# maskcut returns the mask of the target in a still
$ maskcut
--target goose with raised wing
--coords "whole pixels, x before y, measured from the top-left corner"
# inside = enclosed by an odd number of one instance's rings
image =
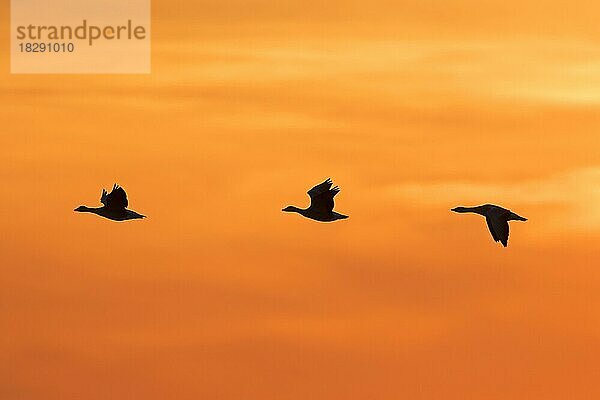
[[[145,218],[145,216],[131,210],[127,209],[128,205],[127,195],[124,189],[116,184],[114,185],[110,193],[103,189],[100,202],[104,205],[102,207],[92,208],[85,206],[80,206],[73,211],[79,212],[85,212],[92,213],[111,220],[120,221]]]
[[[333,184],[332,179],[328,179],[322,183],[315,186],[307,192],[311,200],[309,208],[303,209],[293,206],[289,206],[282,209],[285,212],[295,212],[307,218],[322,222],[330,222],[348,218],[348,216],[333,211],[334,205],[334,197],[340,192],[340,188],[336,186],[332,188]]]
[[[519,221],[527,221],[527,219],[516,214],[509,210],[499,206],[490,204],[480,205],[482,206],[470,207],[457,207],[450,210],[459,213],[474,213],[479,214],[485,217],[488,227],[493,238],[497,242],[501,242],[504,247],[507,247],[509,235],[509,226],[508,221],[514,220]]]

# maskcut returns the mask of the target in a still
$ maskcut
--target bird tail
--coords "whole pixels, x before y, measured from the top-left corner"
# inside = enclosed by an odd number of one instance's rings
[[[523,221],[527,221],[527,218],[522,217],[514,213],[513,212],[510,219],[513,220]]]

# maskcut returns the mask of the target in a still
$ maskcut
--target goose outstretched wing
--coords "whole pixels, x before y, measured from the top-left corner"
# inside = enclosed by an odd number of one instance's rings
[[[327,180],[322,183],[315,186],[307,192],[311,199],[311,203],[309,208],[317,211],[324,212],[328,213],[332,211],[334,207],[334,198],[340,191],[339,187],[336,186],[332,188],[333,183],[329,177]]]
[[[508,220],[501,215],[497,215],[486,216],[486,221],[491,234],[493,238],[496,242],[501,242],[504,247],[507,247],[509,235],[509,227]]]
[[[112,190],[109,194],[103,188],[101,199],[101,203],[107,208],[115,210],[128,208],[128,201],[126,193],[123,188],[115,184]]]

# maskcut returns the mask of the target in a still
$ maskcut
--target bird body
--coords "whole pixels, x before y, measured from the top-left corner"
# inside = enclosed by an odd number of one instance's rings
[[[481,206],[471,207],[457,207],[450,210],[459,213],[474,213],[479,214],[485,217],[488,227],[493,238],[497,242],[501,242],[504,247],[508,247],[509,229],[508,221],[514,220],[523,221],[527,221],[527,219],[516,214],[509,210],[502,207],[490,204],[486,204]]]
[[[74,210],[80,212],[87,212],[95,214],[103,217],[109,219],[116,221],[123,221],[133,219],[141,219],[146,217],[132,210],[112,210],[105,207],[92,208],[84,206],[81,206]]]
[[[302,209],[295,206],[289,206],[283,209],[284,212],[295,212],[307,218],[322,222],[331,222],[349,217],[347,216],[333,211],[334,205],[334,198],[340,191],[339,187],[336,186],[332,188],[333,183],[330,178],[322,183],[315,186],[307,192],[311,200],[310,206],[306,209]]]
[[[127,209],[128,203],[127,195],[123,188],[115,184],[111,192],[108,194],[104,188],[101,197],[102,207],[93,208],[85,206],[81,206],[75,209],[76,212],[85,212],[92,213],[111,220],[118,221],[122,221],[134,219],[142,219],[146,217],[132,210]]]

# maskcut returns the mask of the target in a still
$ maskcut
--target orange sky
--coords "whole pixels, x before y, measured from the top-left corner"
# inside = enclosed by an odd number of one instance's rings
[[[315,399],[508,400],[591,399],[600,396],[600,252],[600,35],[598,2],[536,1],[329,1],[153,1],[153,71],[151,75],[9,75],[7,5],[1,6],[0,122],[1,187],[0,399],[107,399]],[[285,204],[307,205],[306,189],[330,176],[342,187],[336,207],[351,218],[334,224],[320,224],[279,212]],[[509,248],[494,244],[481,217],[452,215],[450,207],[487,202],[502,204],[530,220],[512,224]],[[121,224],[71,212],[76,205],[97,205],[102,189],[115,181],[126,187],[132,208],[150,218]]]

